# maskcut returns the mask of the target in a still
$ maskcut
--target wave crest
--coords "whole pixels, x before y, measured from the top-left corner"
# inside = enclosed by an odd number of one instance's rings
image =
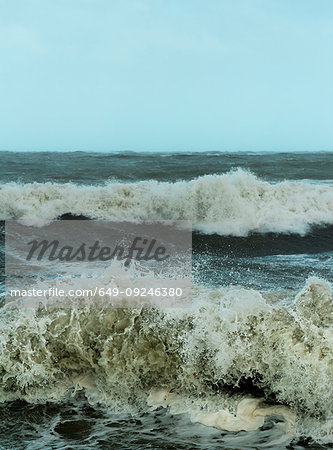
[[[130,183],[111,182],[102,186],[85,186],[72,184],[36,183],[27,184],[9,183],[0,186],[0,209],[3,220],[18,219],[28,224],[42,224],[55,219],[67,213],[99,219],[118,220],[192,220],[194,229],[207,233],[215,233],[223,235],[245,236],[251,232],[259,232],[296,233],[304,235],[312,225],[333,224],[333,185],[286,181],[274,184],[259,179],[249,172],[239,169],[223,175],[206,175],[190,181],[167,182],[149,181]]]

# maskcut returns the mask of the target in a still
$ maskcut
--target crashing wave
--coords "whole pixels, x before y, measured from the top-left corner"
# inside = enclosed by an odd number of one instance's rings
[[[333,224],[333,186],[329,184],[317,184],[306,182],[286,181],[274,184],[262,180],[247,171],[239,169],[222,175],[206,175],[190,181],[167,182],[147,181],[132,183],[111,182],[102,186],[92,186],[71,184],[39,183],[22,184],[10,183],[0,185],[0,202],[1,220],[18,219],[28,224],[42,224],[68,213],[91,218],[115,220],[192,220],[194,229],[207,233],[215,233],[223,235],[245,236],[251,232],[297,233],[303,235],[308,232],[312,225]]]
[[[8,304],[0,310],[0,401],[24,399],[30,402],[58,401],[82,389],[90,403],[105,403],[117,410],[139,411],[147,410],[147,401],[152,389],[158,387],[170,390],[185,400],[181,411],[191,411],[184,403],[190,402],[200,408],[190,414],[193,420],[210,423],[218,412],[224,411],[223,421],[243,419],[237,408],[244,398],[261,396],[271,408],[286,412],[290,407],[297,415],[296,432],[329,442],[332,438],[333,360],[333,298],[330,283],[317,278],[310,278],[290,306],[272,303],[258,291],[237,287],[212,289],[195,286],[192,307],[164,309],[138,307],[134,309],[81,307],[79,299],[69,308],[48,307],[46,303],[38,308],[23,308],[21,303]],[[263,416],[269,412],[256,405]]]

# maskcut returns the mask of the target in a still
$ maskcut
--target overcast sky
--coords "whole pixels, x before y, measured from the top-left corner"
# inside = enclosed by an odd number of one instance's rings
[[[117,151],[234,150],[267,151],[333,150],[333,0],[0,0],[0,150],[70,150]]]

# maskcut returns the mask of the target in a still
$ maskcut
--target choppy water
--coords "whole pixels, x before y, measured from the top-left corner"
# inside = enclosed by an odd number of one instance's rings
[[[90,154],[78,152],[63,154],[41,153],[0,153],[0,220],[17,219],[27,224],[41,225],[60,218],[115,219],[190,219],[193,224],[193,271],[195,290],[192,308],[177,311],[94,309],[83,309],[74,303],[71,311],[3,307],[0,312],[0,395],[1,405],[0,448],[180,448],[283,448],[315,448],[319,445],[328,447],[333,443],[332,392],[333,305],[331,288],[333,260],[333,154],[224,154],[218,153],[188,154]],[[238,403],[247,396],[264,398],[266,407],[281,405],[292,408],[297,416],[296,426],[286,435],[278,415],[267,417],[264,426],[255,431],[227,432],[195,423],[198,411],[211,412],[225,410],[235,415]],[[171,389],[173,394],[163,407],[151,412],[146,400],[153,388]]]
[[[333,171],[333,153],[273,153],[269,154],[243,153],[221,153],[217,152],[195,153],[188,152],[178,153],[144,153],[122,152],[109,154],[78,152],[67,153],[31,152],[27,153],[1,152],[1,160],[0,175],[3,182],[16,181],[20,180],[25,183],[38,181],[44,183],[49,181],[62,183],[71,182],[79,184],[99,184],[103,181],[111,180],[134,181],[155,179],[161,181],[189,180],[200,176],[212,174],[223,174],[235,168],[243,168],[268,181],[293,180],[331,180]]]

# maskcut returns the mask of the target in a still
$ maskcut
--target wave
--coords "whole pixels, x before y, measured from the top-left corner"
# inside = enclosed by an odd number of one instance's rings
[[[188,402],[198,405],[203,412],[224,410],[228,414],[235,414],[240,401],[249,396],[263,397],[267,402],[278,403],[292,408],[297,417],[297,433],[328,442],[332,441],[333,386],[331,382],[333,375],[332,359],[333,339],[332,315],[333,311],[333,297],[331,285],[325,280],[310,278],[291,304],[274,301],[272,294],[268,297],[255,290],[236,287],[213,289],[195,286],[192,307],[175,309],[138,308],[133,309],[81,307],[78,299],[70,308],[55,308],[45,305],[38,308],[22,308],[21,303],[8,304],[0,310],[0,401],[23,399],[30,402],[58,401],[82,389],[91,403],[106,403],[116,410],[140,411],[147,410],[147,398],[154,388],[167,388]]]
[[[216,256],[251,257],[279,255],[313,254],[333,252],[333,225],[327,226],[313,226],[305,236],[293,233],[275,233],[269,232],[264,234],[251,232],[247,237],[233,236],[206,235],[196,232],[193,233],[193,249],[194,253],[204,253]]]
[[[15,219],[23,220],[27,224],[44,224],[68,213],[98,219],[121,220],[191,220],[195,229],[207,234],[215,233],[222,235],[245,236],[252,232],[264,233],[268,232],[306,234],[313,225],[326,225],[333,224],[333,186],[328,184],[318,184],[306,182],[286,181],[274,184],[262,180],[247,171],[239,169],[222,175],[207,175],[188,181],[169,182],[147,181],[132,183],[110,182],[102,186],[77,185],[72,183],[61,184],[51,183],[7,183],[0,185],[0,211],[2,220]]]

